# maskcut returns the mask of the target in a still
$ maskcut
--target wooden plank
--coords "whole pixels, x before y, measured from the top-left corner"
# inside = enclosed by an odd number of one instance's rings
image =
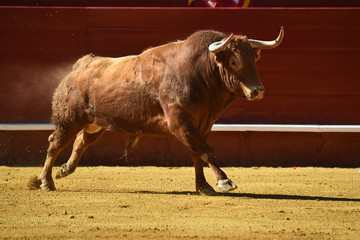
[[[284,70],[280,71],[266,71],[258,70],[260,78],[265,86],[265,95],[315,95],[319,96],[324,95],[331,95],[335,96],[348,95],[359,95],[360,81],[355,76],[360,76],[360,72],[356,71],[299,71],[301,70],[293,71]]]
[[[85,36],[86,34],[84,9],[38,8],[26,8],[22,7],[14,8],[10,8],[0,7],[0,27],[1,31],[0,44],[1,53],[10,58],[15,54],[19,56],[25,54],[34,54],[38,57],[44,55],[53,55],[52,57],[57,54],[64,55],[83,53],[85,52]]]
[[[280,26],[284,25],[287,37],[296,36],[298,37],[303,35],[306,40],[310,42],[306,34],[308,30],[321,37],[322,34],[317,34],[312,30],[326,31],[333,32],[335,36],[337,31],[346,31],[353,30],[353,34],[358,34],[355,30],[360,28],[358,24],[360,9],[272,9],[170,9],[156,9],[156,11],[147,11],[147,9],[105,9],[87,8],[87,24],[88,28],[106,28],[139,30],[152,29],[176,30],[178,32],[188,31],[188,33],[201,29],[211,29],[248,35],[252,38],[258,38],[271,39],[275,37]],[[221,19],[221,21],[206,21],[206,19]],[[266,20],[266,24],[262,23]]]
[[[313,52],[359,52],[360,48],[357,41],[360,37],[360,28],[356,29],[347,29],[349,30],[337,29],[330,30],[320,29],[304,30],[301,35],[295,32],[299,30],[289,28],[285,28],[285,37],[281,46],[279,49],[274,50],[277,54],[282,53],[286,54],[288,52],[291,54],[304,51],[308,53]],[[137,51],[142,51],[144,47],[157,45],[180,39],[184,39],[189,35],[200,29],[195,29],[187,34],[184,33],[172,28],[135,28],[131,29],[131,26],[128,26],[128,30],[126,27],[104,27],[88,28],[89,37],[94,41],[98,39],[102,41],[109,41],[112,45],[115,41],[127,44],[131,43],[131,39],[136,40],[142,40],[132,44],[132,47]],[[264,36],[259,36],[260,39],[269,40],[274,39],[278,33],[277,27],[265,32],[272,32],[272,34],[263,34]],[[121,45],[114,45],[106,46],[99,45],[99,50],[102,47],[115,49],[121,51]],[[243,31],[233,31],[237,34],[245,34]],[[256,38],[251,33],[246,35],[250,38]],[[257,29],[259,35],[265,30]],[[266,54],[271,51],[264,51],[262,52]],[[146,36],[146,40],[144,40],[144,36]],[[269,35],[271,37],[265,37]],[[108,39],[110,36],[112,39]]]
[[[222,114],[218,122],[219,123],[272,123],[276,124],[280,123],[299,124],[358,124],[360,121],[360,116],[356,110],[360,104],[360,96],[300,96],[294,95],[265,95],[265,98],[260,101],[250,102],[240,99],[231,104]]]
[[[347,24],[358,20],[360,9],[356,8],[350,9],[289,9],[258,9],[254,8],[250,9],[232,8],[213,9],[173,8],[160,8],[155,11],[147,11],[150,9],[138,8],[121,9],[101,8],[87,8],[88,24],[89,27],[100,27],[98,26],[117,27],[122,26],[126,23],[131,23],[132,26],[142,26],[145,28],[155,25],[151,22],[156,22],[166,28],[172,26],[176,28],[179,27],[196,28],[200,26],[213,26],[228,29],[234,27],[238,30],[243,29],[250,30],[249,26],[255,26],[259,29],[271,29],[272,25],[279,26],[281,23],[301,29],[328,28],[333,29],[352,28],[355,26]],[[206,21],[206,19],[214,19],[215,16],[222,21]],[[167,21],[170,19],[184,20],[179,22],[175,22]],[[259,25],[263,20],[267,20],[266,24]],[[231,20],[245,20],[242,22],[234,22]],[[124,14],[116,14],[121,11]]]
[[[120,14],[113,10],[109,10],[105,19],[100,17],[104,9],[88,9],[88,45],[90,50],[96,49],[96,53],[114,56],[138,53],[150,46],[155,46],[171,40],[182,39],[191,33],[190,29],[212,28],[227,32],[238,32],[241,28],[244,33],[253,38],[270,39],[274,38],[274,29],[276,29],[285,22],[286,36],[284,41],[280,48],[270,51],[263,51],[263,57],[258,64],[258,71],[281,71],[285,69],[299,75],[298,71],[326,72],[331,71],[327,76],[338,75],[342,72],[352,72],[355,76],[359,70],[358,63],[360,59],[360,48],[357,40],[360,36],[360,25],[354,23],[359,21],[360,12],[356,9],[289,9],[285,11],[277,9],[247,9],[250,11],[235,11],[231,9],[221,9],[214,11],[199,9],[183,12],[185,9],[173,9],[166,11],[162,9],[156,12],[149,12],[142,9],[129,9]],[[210,23],[199,21],[199,17],[203,19],[219,18],[228,24],[219,26],[216,21]],[[267,22],[266,26],[260,23],[265,18]],[[169,24],[168,18],[174,19],[173,23]],[[250,23],[247,18],[253,18]],[[157,23],[151,25],[151,20]],[[284,22],[277,24],[280,20]]]
[[[296,133],[274,132],[213,132],[209,137],[209,143],[216,151],[217,162],[222,166],[270,166],[274,167],[305,166],[340,167],[359,167],[360,157],[360,133]],[[11,166],[43,166],[48,145],[48,136],[52,133],[49,131],[0,131],[1,148],[0,155],[0,165]],[[137,149],[129,154],[129,162],[131,166],[147,165],[160,166],[192,166],[190,151],[179,142],[174,139],[164,138],[144,137],[139,140]],[[128,165],[123,158],[126,136],[110,132],[106,132],[102,138],[92,147],[87,150],[80,161],[80,165],[90,166],[107,165]],[[67,161],[71,151],[69,146],[57,159],[56,164],[60,165]]]
[[[106,7],[188,7],[188,0],[170,0],[172,1],[164,0],[94,0],[77,0],[73,1],[61,0],[15,0],[2,0],[1,3],[4,6],[82,6],[87,7],[91,6]],[[356,0],[290,0],[271,0],[273,1],[265,0],[251,0],[250,6],[257,7],[264,7],[268,8],[275,7],[343,7],[360,7],[360,3]]]
[[[262,57],[257,64],[259,70],[276,71],[286,70],[289,71],[318,71],[329,72],[330,75],[332,71],[333,72],[343,72],[345,71],[360,72],[359,68],[360,56],[360,51],[328,51],[324,52],[318,51],[309,51],[273,52],[267,52],[263,51]]]
[[[0,8],[1,16],[0,14],[1,25],[1,29],[28,29],[36,31],[37,30],[47,30],[51,29],[55,31],[69,29],[76,30],[84,28],[84,9],[80,8],[54,8],[20,7],[7,7],[1,6]]]
[[[17,1],[11,0],[2,0],[0,5],[7,6],[54,6],[58,7],[61,6],[88,7],[146,7],[188,7],[188,0],[170,0],[172,1],[164,0],[150,0],[152,1],[146,0],[75,0],[71,1],[65,0],[16,0]]]
[[[357,0],[340,0],[342,1],[336,0],[290,0],[292,1],[286,0],[255,0],[255,6],[258,7],[360,7],[360,2]]]

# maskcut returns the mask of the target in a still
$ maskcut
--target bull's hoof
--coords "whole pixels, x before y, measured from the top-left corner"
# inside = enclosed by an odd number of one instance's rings
[[[53,181],[53,180],[49,181],[43,181],[41,185],[40,186],[41,189],[45,191],[54,191],[56,190],[55,185]]]
[[[197,187],[196,190],[200,195],[211,196],[219,195],[218,194],[210,185],[206,183],[206,185],[202,187]]]
[[[70,173],[69,169],[66,163],[62,165],[60,170],[57,171],[56,175],[56,179],[58,179],[68,176]]]
[[[220,191],[223,192],[228,192],[236,189],[237,187],[230,179],[226,179],[224,180],[220,180],[217,182],[217,186]]]
[[[34,176],[29,179],[27,186],[28,189],[31,190],[41,189],[45,191],[52,191],[56,190],[55,185],[52,179],[50,180],[40,180],[42,179],[36,176]]]

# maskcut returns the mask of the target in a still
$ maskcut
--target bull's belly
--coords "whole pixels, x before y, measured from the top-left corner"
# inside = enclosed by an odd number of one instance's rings
[[[146,118],[129,119],[122,117],[110,116],[112,117],[101,118],[103,117],[96,117],[94,123],[96,126],[100,126],[105,129],[112,131],[134,135],[147,135],[164,136],[168,136],[172,135],[168,130],[167,123],[163,117],[159,116],[149,116]]]

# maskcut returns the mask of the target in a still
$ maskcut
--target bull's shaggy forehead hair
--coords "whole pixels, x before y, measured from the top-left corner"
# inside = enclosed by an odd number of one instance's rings
[[[240,52],[238,51],[245,52],[243,51],[248,52],[253,49],[252,48],[246,36],[245,36],[240,35],[236,36],[230,41],[229,46],[230,50],[234,52]]]
[[[250,44],[247,37],[246,36],[238,35],[234,37],[234,38],[229,44],[229,49],[236,55],[246,56],[246,59],[253,59],[253,56],[256,56],[255,57],[256,62],[260,57],[260,49],[254,49]]]

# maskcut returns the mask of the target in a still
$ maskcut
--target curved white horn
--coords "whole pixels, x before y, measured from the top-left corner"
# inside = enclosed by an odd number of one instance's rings
[[[280,32],[277,38],[278,39],[276,39],[272,41],[266,41],[250,39],[248,40],[253,48],[264,49],[270,49],[275,48],[280,45],[283,39],[284,35],[284,29],[282,25],[280,31]]]
[[[224,50],[226,45],[231,39],[233,36],[233,34],[231,34],[227,39],[220,41],[215,42],[210,45],[209,46],[208,48],[210,52],[217,53]]]

